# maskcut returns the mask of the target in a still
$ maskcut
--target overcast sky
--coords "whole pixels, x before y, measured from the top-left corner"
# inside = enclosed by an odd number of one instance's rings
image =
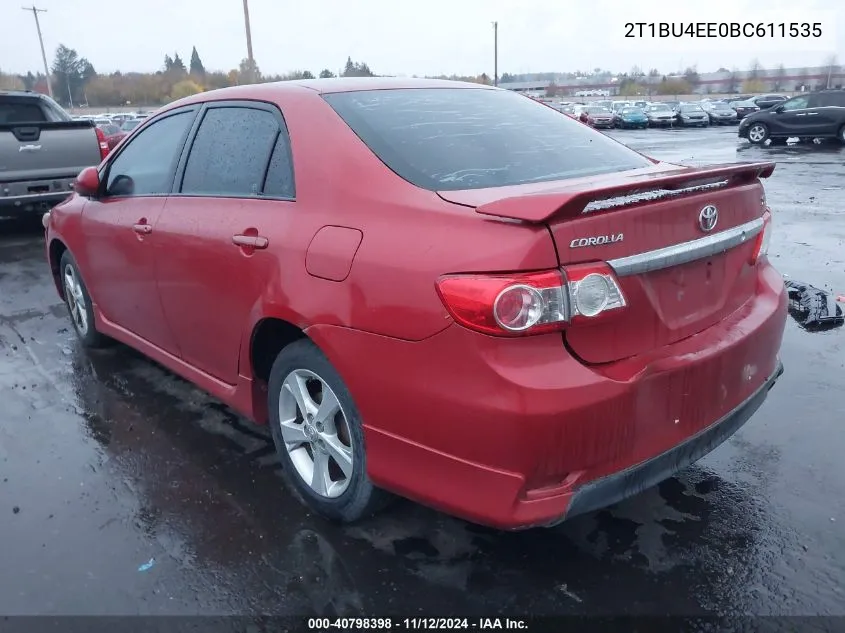
[[[348,0],[249,0],[254,56],[261,70],[266,73],[342,68],[348,56],[367,63],[375,73],[403,75],[493,73],[493,20],[499,22],[499,73],[588,70],[597,67],[626,72],[633,65],[671,72],[696,63],[700,72],[735,66],[744,71],[755,56],[765,66],[816,66],[835,53],[845,65],[845,4],[840,0],[720,0],[681,2],[672,0]],[[112,0],[37,0],[37,6],[49,10],[39,15],[49,62],[58,44],[66,44],[91,61],[98,72],[158,70],[165,55],[178,51],[187,64],[192,46],[196,46],[207,69],[231,70],[246,56],[242,0],[142,0],[138,2],[116,2]],[[625,39],[625,23],[663,21],[821,22],[823,37],[802,40],[756,39],[682,41],[675,39]],[[37,71],[43,67],[32,13],[19,8],[27,1],[0,0],[0,70],[7,72]]]

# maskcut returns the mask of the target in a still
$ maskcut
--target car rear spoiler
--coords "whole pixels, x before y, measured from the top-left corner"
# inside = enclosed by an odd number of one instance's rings
[[[689,167],[653,173],[626,174],[622,172],[600,182],[595,188],[587,188],[583,185],[562,188],[553,192],[507,197],[478,206],[475,212],[485,215],[534,223],[546,222],[553,218],[574,218],[586,212],[596,212],[607,211],[644,202],[693,193],[708,189],[735,186],[771,176],[775,168],[775,162],[761,162],[718,165],[703,168]]]

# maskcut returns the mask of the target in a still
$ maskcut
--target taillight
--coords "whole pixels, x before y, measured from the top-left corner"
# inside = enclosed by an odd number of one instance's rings
[[[437,290],[445,306],[456,322],[481,333],[502,336],[518,336],[559,330],[568,325],[591,322],[603,318],[626,305],[625,298],[611,269],[605,262],[568,266],[561,270],[505,275],[486,275],[468,274],[446,275],[437,281]]]
[[[96,127],[95,129],[100,151],[101,159],[105,159],[108,155],[110,151],[105,135],[100,128]]]
[[[755,246],[752,255],[751,264],[755,266],[763,256],[767,255],[772,233],[772,213],[768,210],[763,213],[763,228],[756,238]]]

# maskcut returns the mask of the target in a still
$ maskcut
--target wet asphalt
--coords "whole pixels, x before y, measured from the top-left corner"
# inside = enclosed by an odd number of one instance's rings
[[[45,264],[40,223],[0,223],[0,614],[283,614],[312,615],[721,614],[845,615],[845,358],[842,329],[810,334],[789,321],[782,350],[786,372],[756,416],[730,441],[677,477],[610,509],[583,516],[554,529],[505,534],[467,524],[408,502],[399,502],[382,515],[354,527],[338,527],[309,514],[283,487],[269,436],[179,378],[123,346],[89,355],[78,346]],[[780,271],[798,279],[845,294],[845,224],[841,208],[845,183],[845,148],[839,144],[754,148],[736,138],[735,127],[703,130],[615,131],[609,134],[656,158],[694,164],[743,160],[774,160],[779,165],[766,187],[776,224],[770,254]]]

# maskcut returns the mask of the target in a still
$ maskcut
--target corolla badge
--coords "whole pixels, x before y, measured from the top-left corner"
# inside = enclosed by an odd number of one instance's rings
[[[620,234],[612,235],[595,236],[573,239],[570,243],[570,248],[576,248],[616,243],[623,241],[623,233],[618,233]]]
[[[710,232],[716,227],[719,215],[717,207],[713,205],[707,205],[699,212],[699,226],[703,232]]]

